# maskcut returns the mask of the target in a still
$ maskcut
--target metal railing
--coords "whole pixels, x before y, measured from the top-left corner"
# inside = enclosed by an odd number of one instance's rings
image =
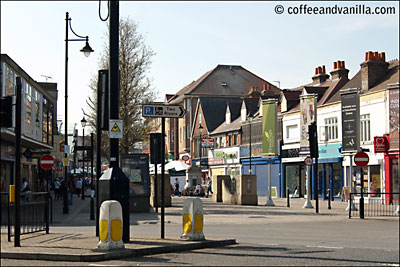
[[[400,217],[400,206],[399,193],[374,193],[368,192],[361,195],[361,193],[350,193],[349,218],[359,216],[362,220],[365,216],[370,217],[382,217],[386,216],[395,217]],[[358,198],[354,199],[355,196],[361,196]],[[363,197],[365,196],[370,196],[367,198]]]
[[[20,233],[25,234],[43,231],[49,232],[49,211],[50,197],[48,192],[27,192],[25,193],[21,193],[20,206]],[[11,236],[13,236],[15,232],[14,226],[15,220],[15,203],[10,203],[9,198],[9,192],[0,192],[1,202],[1,228],[7,228],[8,236],[8,241],[11,241]]]

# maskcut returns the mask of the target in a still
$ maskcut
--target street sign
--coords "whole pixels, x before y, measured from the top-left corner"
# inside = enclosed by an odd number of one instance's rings
[[[115,138],[119,139],[123,138],[123,121],[121,120],[111,120],[110,118],[109,123],[109,128],[110,138]]]
[[[171,105],[151,104],[147,104],[142,106],[142,113],[143,117],[157,117],[176,118],[182,118],[185,114],[185,110],[182,106],[178,105]]]
[[[40,166],[45,170],[50,170],[54,165],[54,158],[50,155],[43,155],[40,159]]]
[[[23,154],[27,159],[30,159],[31,158],[33,154],[31,150],[28,149],[27,148]]]
[[[69,162],[68,157],[64,157],[63,160],[63,162],[64,166],[63,164],[64,167],[70,165],[68,164]]]
[[[354,158],[354,162],[357,166],[361,167],[366,166],[369,162],[369,155],[364,152],[359,152],[355,154]]]
[[[190,159],[191,158],[187,155],[183,155],[182,158],[183,161],[186,161]]]
[[[311,157],[307,156],[304,160],[304,163],[308,166],[312,166],[313,162],[313,159]]]

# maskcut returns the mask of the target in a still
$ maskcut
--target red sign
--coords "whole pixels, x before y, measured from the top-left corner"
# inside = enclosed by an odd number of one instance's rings
[[[359,152],[355,154],[354,158],[354,162],[357,166],[361,167],[366,166],[369,162],[369,155],[364,152]]]
[[[388,144],[387,140],[385,136],[375,136],[374,139],[374,152],[377,153],[387,153],[388,147],[387,143]]]
[[[313,159],[311,157],[307,156],[304,160],[304,162],[307,166],[311,166],[313,163]]]
[[[54,165],[54,158],[50,155],[43,155],[40,159],[40,166],[45,170],[50,170]]]

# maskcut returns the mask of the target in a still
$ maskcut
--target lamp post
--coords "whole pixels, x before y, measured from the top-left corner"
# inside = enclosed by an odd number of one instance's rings
[[[81,195],[82,193],[81,199],[84,200],[85,198],[85,169],[84,171],[85,165],[85,131],[85,127],[87,123],[87,120],[86,122],[85,117],[83,117],[82,121],[81,119],[81,124],[83,131],[83,138],[82,143],[83,153],[82,157],[83,167],[83,172],[82,187],[81,191],[82,189]]]
[[[198,128],[200,133],[200,147],[199,151],[200,163],[200,170],[202,167],[202,136],[201,136],[203,129],[202,125],[200,124]]]
[[[90,54],[90,53],[95,51],[89,46],[88,40],[88,36],[85,37],[77,35],[72,29],[71,24],[71,19],[68,12],[66,12],[66,26],[65,49],[65,146],[68,146],[68,101],[67,102],[68,94],[68,41],[85,41],[86,43],[84,47],[79,51],[83,52],[87,58]],[[63,204],[63,214],[69,214],[68,199],[68,192],[67,190],[69,185],[68,172],[68,166],[64,166],[64,179]],[[75,36],[80,39],[68,39],[68,34],[69,28]],[[69,154],[65,151],[64,157],[67,158]]]

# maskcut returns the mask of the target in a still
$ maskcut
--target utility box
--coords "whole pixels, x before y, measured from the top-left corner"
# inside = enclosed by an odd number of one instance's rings
[[[196,187],[196,185],[200,184],[200,186],[202,182],[201,179],[201,174],[202,176],[201,168],[197,166],[192,166],[186,170],[186,178],[189,179],[189,183],[190,183],[192,187]]]
[[[129,242],[130,237],[129,224],[130,226],[129,213],[129,179],[122,171],[119,167],[114,167],[106,170],[100,178],[99,181],[99,203],[101,207],[102,202],[109,200],[116,200],[121,204],[123,217],[123,242]]]
[[[120,165],[124,174],[128,177],[129,181],[128,185],[129,191],[130,212],[141,213],[145,213],[150,212],[150,185],[149,162],[149,155],[147,154],[133,153],[135,154],[120,155]]]
[[[237,191],[238,195],[239,205],[258,205],[257,186],[257,176],[253,174],[249,175],[243,175],[239,176],[239,178],[237,182]]]

